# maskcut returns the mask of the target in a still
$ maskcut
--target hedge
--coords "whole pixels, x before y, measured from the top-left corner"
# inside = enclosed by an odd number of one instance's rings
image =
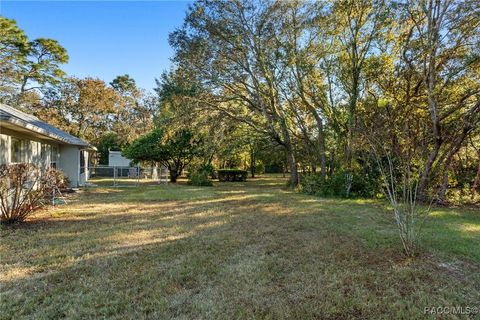
[[[247,176],[248,172],[244,170],[232,169],[219,169],[218,171],[217,169],[218,177],[219,181],[232,181],[230,182],[239,181],[246,181]]]

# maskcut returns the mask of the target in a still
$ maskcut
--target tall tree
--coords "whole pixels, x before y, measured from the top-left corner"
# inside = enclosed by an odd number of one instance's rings
[[[43,88],[47,84],[51,85],[56,84],[60,81],[65,74],[59,66],[68,62],[68,57],[66,49],[64,48],[55,40],[43,38],[39,38],[29,42],[26,57],[26,63],[22,67],[21,78],[20,93],[24,93],[26,91]],[[30,82],[34,83],[29,86]]]
[[[28,50],[28,40],[23,30],[19,28],[14,20],[8,19],[0,15],[0,99],[4,100],[16,92],[16,86],[20,80],[20,66],[25,65],[25,57]]]
[[[115,107],[118,102],[119,97],[114,90],[106,85],[102,80],[91,78],[80,79],[76,78],[69,78],[55,87],[47,91],[44,98],[45,102],[37,111],[38,116],[74,135],[84,139],[94,144],[101,137],[104,132],[111,130],[113,114],[115,113]]]
[[[194,4],[190,10],[184,27],[171,35],[171,43],[176,50],[176,62],[183,68],[195,72],[199,82],[209,93],[195,97],[207,107],[218,110],[231,117],[250,126],[255,131],[269,135],[272,139],[285,148],[289,164],[291,185],[296,186],[299,180],[297,165],[286,101],[281,95],[279,85],[285,74],[285,64],[281,63],[282,57],[277,47],[275,37],[276,28],[275,23],[281,16],[278,3],[246,1],[215,1],[217,2],[201,1]]]
[[[19,28],[14,20],[8,19],[0,16],[0,90],[0,98],[9,103],[19,106],[30,107],[33,97],[39,96],[31,93],[31,91],[44,91],[50,86],[57,84],[65,75],[60,66],[68,61],[68,56],[65,48],[60,45],[56,40],[44,38],[40,38],[29,41],[23,30]]]

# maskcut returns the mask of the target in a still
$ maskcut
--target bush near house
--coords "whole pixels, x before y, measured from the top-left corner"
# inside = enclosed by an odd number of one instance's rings
[[[218,179],[221,181],[228,181],[232,182],[239,181],[246,181],[247,176],[248,172],[244,170],[234,169],[220,169],[218,170],[217,171],[218,175]]]
[[[32,164],[21,163],[19,164],[0,165],[0,223],[7,224],[19,222],[23,222],[29,215],[49,202],[48,198],[52,196],[52,192],[55,187],[62,189],[68,185],[68,181],[62,172],[52,168],[46,170],[42,170],[38,167]]]

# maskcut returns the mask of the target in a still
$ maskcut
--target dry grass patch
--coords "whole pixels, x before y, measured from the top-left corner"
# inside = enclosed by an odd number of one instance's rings
[[[480,299],[480,235],[477,229],[480,224],[480,213],[473,211],[440,209],[434,216],[432,224],[427,227],[421,257],[411,260],[398,256],[401,248],[391,217],[383,211],[378,203],[360,200],[319,199],[282,190],[283,180],[266,178],[244,183],[218,183],[212,188],[200,188],[183,185],[153,186],[121,189],[102,187],[76,194],[69,205],[42,212],[23,226],[1,229],[0,261],[2,265],[0,319],[37,318],[41,319],[66,318],[226,319],[230,318],[303,319],[403,318],[408,319],[424,318],[423,307],[442,305],[474,306]]]

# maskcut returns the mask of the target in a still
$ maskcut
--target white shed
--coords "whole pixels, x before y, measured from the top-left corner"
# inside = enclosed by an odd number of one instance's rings
[[[108,166],[115,167],[130,167],[131,160],[121,155],[121,151],[109,151],[109,157]]]

